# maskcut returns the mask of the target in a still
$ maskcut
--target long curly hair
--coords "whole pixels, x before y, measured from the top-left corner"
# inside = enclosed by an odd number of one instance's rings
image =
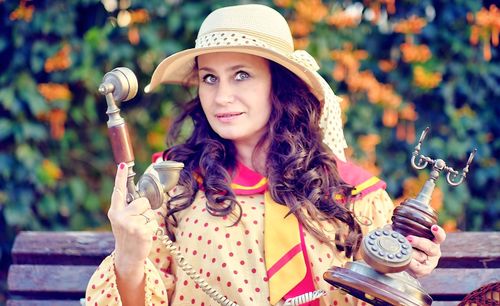
[[[361,238],[361,229],[352,212],[346,208],[353,187],[346,184],[339,176],[335,160],[331,151],[322,141],[323,137],[319,124],[322,106],[303,81],[280,65],[270,61],[271,81],[271,98],[272,108],[266,131],[256,146],[254,153],[258,150],[268,150],[265,167],[270,195],[276,202],[288,207],[305,229],[321,241],[333,247],[333,244],[349,258],[359,250]],[[237,215],[236,224],[241,218],[241,208],[230,186],[232,170],[236,167],[236,149],[232,142],[222,138],[209,126],[198,96],[188,102],[180,116],[175,120],[169,133],[169,144],[179,139],[181,127],[186,119],[191,118],[194,130],[184,143],[175,145],[164,152],[164,158],[182,162],[186,165],[181,172],[178,185],[183,190],[168,201],[165,219],[169,236],[175,241],[171,227],[177,227],[176,213],[189,207],[193,202],[201,184],[207,199],[206,208],[209,213],[216,216],[225,216],[232,213]],[[323,221],[334,225],[336,234],[333,240],[322,228]],[[343,204],[335,199],[335,195],[343,195]]]

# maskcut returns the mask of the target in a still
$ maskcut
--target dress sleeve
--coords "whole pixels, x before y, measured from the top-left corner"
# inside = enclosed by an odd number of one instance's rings
[[[169,252],[156,235],[152,235],[153,242],[149,257],[144,261],[145,281],[145,305],[168,305],[168,301],[175,287],[175,278],[171,271],[171,265],[172,257]],[[87,286],[85,300],[87,305],[122,305],[120,295],[117,289],[114,262],[114,252],[104,259],[92,276]],[[164,216],[166,211],[165,204],[161,208],[156,211],[156,220],[160,228],[165,232],[165,225]]]
[[[353,204],[353,209],[356,217],[361,226],[363,234],[364,235],[375,229],[391,223],[392,214],[395,207],[393,202],[387,193],[384,189],[378,189],[370,193],[358,200],[355,200]]]

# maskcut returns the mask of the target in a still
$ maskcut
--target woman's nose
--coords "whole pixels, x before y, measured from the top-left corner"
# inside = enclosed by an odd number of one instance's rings
[[[234,88],[230,82],[224,82],[220,81],[218,85],[215,98],[215,102],[221,104],[231,103],[234,102]]]

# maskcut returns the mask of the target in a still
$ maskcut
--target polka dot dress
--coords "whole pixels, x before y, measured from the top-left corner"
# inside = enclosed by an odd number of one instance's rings
[[[192,206],[180,213],[178,217],[179,225],[176,231],[177,245],[188,263],[213,287],[239,305],[269,305],[269,292],[264,257],[264,195],[237,196],[242,208],[242,217],[240,222],[233,227],[236,216],[216,217],[209,214],[205,207],[206,199],[203,193],[199,192]],[[191,279],[185,272],[181,270],[157,237],[153,237],[153,245],[149,257],[145,262],[146,292],[146,305],[217,305]],[[320,305],[362,305],[360,302],[348,295],[342,294],[323,280],[321,275],[332,266],[342,266],[347,260],[343,255],[333,251],[306,232],[305,239],[315,286],[328,292],[327,296],[321,299]],[[119,293],[117,289],[112,254],[103,261],[90,280],[86,294],[86,305],[121,305]],[[370,221],[367,226],[363,226],[363,231],[367,232],[373,228],[387,224],[393,208],[392,202],[383,189],[371,193],[356,202],[355,206],[356,214],[367,217]],[[157,220],[161,227],[165,227],[162,215],[166,212],[164,207],[157,210]]]

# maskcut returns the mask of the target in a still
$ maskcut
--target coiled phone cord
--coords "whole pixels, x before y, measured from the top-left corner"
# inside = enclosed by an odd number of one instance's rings
[[[208,284],[205,279],[188,264],[183,256],[176,246],[165,233],[162,228],[158,228],[156,232],[157,237],[166,247],[170,252],[180,268],[211,298],[222,306],[239,306],[234,302],[229,300],[219,292]],[[295,306],[312,301],[327,294],[324,290],[316,290],[316,291],[303,294],[293,298],[287,299],[284,305],[289,306]]]

